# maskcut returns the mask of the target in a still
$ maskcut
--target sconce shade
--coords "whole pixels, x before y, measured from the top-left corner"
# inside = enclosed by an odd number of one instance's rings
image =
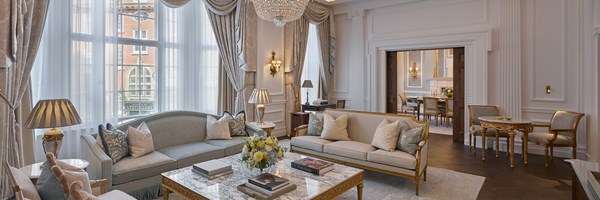
[[[254,89],[249,99],[248,103],[255,104],[264,104],[273,102],[271,100],[271,99],[270,95],[267,89]]]
[[[37,102],[37,103],[28,117],[25,124],[25,127],[30,129],[41,128],[52,128],[70,126],[79,124],[83,123],[77,111],[71,102],[67,99],[49,99],[47,100],[41,100]]]
[[[304,81],[301,87],[304,88],[313,88],[313,84],[312,84],[311,80],[304,80]]]

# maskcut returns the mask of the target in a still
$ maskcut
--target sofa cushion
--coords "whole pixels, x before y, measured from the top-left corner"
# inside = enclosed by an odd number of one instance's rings
[[[371,144],[353,141],[339,141],[326,144],[324,146],[323,152],[332,154],[351,158],[361,160],[367,160],[367,153],[372,152],[376,150]]]
[[[348,135],[347,127],[348,121],[348,115],[344,114],[345,115],[342,115],[336,119],[328,113],[324,113],[323,118],[324,119],[323,130],[321,133],[321,138],[323,139],[336,140],[349,141],[350,139]]]
[[[297,137],[293,137],[291,140],[291,145],[293,146],[297,146],[302,148],[309,149],[320,152],[323,152],[323,145],[333,142],[329,140],[322,139],[318,136],[299,136]]]
[[[217,158],[224,157],[224,148],[216,146],[203,142],[195,142],[197,143],[192,143],[169,147],[160,150],[158,151],[169,157],[176,160],[177,168],[181,168],[189,166],[193,164]]]
[[[128,157],[124,158],[118,162],[113,165],[113,185],[129,182],[135,180],[142,179],[158,175],[163,172],[173,170],[177,168],[177,164],[176,160],[169,157],[159,152],[155,151],[138,158],[132,158]]]
[[[371,143],[372,146],[388,151],[394,151],[397,145],[398,140],[400,132],[400,125],[399,127],[400,120],[391,123],[385,118],[379,125],[375,131],[373,139]]]
[[[415,169],[416,163],[416,157],[408,153],[399,150],[390,152],[383,150],[376,150],[367,154],[367,161],[377,163],[408,169]]]
[[[221,148],[224,149],[224,156],[228,156],[236,154],[241,152],[243,147],[244,142],[246,137],[233,137],[233,139],[231,140],[208,140],[204,142]]]

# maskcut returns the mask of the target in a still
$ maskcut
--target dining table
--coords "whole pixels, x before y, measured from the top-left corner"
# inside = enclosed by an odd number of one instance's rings
[[[481,133],[485,133],[489,129],[495,129],[499,131],[504,131],[508,132],[509,136],[509,143],[510,167],[514,169],[514,149],[515,131],[519,131],[523,133],[523,148],[522,157],[525,165],[527,165],[528,134],[533,131],[532,121],[524,120],[516,120],[511,117],[501,116],[482,116],[478,118],[481,125]],[[482,160],[485,160],[485,140],[486,134],[482,134]]]
[[[417,103],[417,109],[416,107],[417,113],[417,120],[420,120],[421,110],[421,104],[425,103],[423,97],[419,96],[420,97],[407,97],[408,101],[415,102]],[[446,98],[440,98],[442,97],[438,98],[438,109],[441,108],[445,108],[446,100]]]

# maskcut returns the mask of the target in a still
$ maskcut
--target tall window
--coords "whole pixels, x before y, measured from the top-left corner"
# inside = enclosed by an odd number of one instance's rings
[[[157,51],[159,42],[157,36],[159,28],[156,21],[158,1],[154,0],[122,0],[118,2],[117,14],[117,18],[122,20],[122,31],[118,31],[117,35],[118,77],[118,109],[119,118],[125,119],[151,113],[158,111],[157,95],[158,97],[157,86],[158,80],[156,80],[157,58],[161,56]]]
[[[301,79],[301,83],[305,80],[310,80],[313,84],[313,88],[307,89],[303,89],[302,94],[301,92],[303,102],[306,101],[306,91],[304,90],[309,90],[309,95],[308,97],[310,101],[316,100],[318,96],[319,78],[319,70],[321,69],[322,63],[317,31],[317,26],[313,24],[310,24],[308,37],[307,46]]]

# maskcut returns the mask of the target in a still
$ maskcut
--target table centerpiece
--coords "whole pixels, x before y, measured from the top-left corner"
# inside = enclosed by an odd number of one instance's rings
[[[280,146],[276,137],[271,136],[267,137],[263,136],[254,135],[247,138],[243,146],[242,155],[242,160],[246,165],[249,169],[253,169],[258,168],[261,172],[266,168],[270,167],[276,164],[279,160],[283,159],[284,153],[288,150]]]

